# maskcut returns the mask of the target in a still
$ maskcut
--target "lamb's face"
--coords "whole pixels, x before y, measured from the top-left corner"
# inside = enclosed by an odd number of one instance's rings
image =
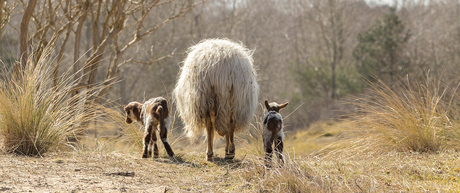
[[[126,115],[126,123],[130,124],[134,121],[136,121],[140,120],[140,112],[142,107],[140,103],[136,102],[131,102],[124,108]]]

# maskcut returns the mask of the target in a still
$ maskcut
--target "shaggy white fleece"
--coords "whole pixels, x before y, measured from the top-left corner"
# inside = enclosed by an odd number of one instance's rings
[[[178,112],[184,123],[187,136],[193,138],[205,130],[206,119],[209,118],[210,109],[214,108],[216,113],[215,130],[222,136],[227,134],[230,130],[229,126],[232,121],[234,131],[245,129],[249,126],[250,121],[254,114],[258,100],[258,96],[259,86],[256,79],[257,74],[253,66],[252,52],[239,43],[234,42],[227,39],[207,39],[189,48],[187,57],[181,69],[180,76],[174,91]]]

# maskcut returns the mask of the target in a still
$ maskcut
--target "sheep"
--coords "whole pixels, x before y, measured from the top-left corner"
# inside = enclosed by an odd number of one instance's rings
[[[269,103],[268,100],[265,100],[265,106],[268,112],[264,115],[263,120],[263,133],[262,133],[265,156],[265,165],[270,167],[273,150],[272,146],[274,142],[275,152],[278,158],[278,163],[283,164],[284,163],[283,148],[284,130],[284,126],[283,119],[279,111],[287,106],[289,103],[287,102],[283,104],[279,104],[275,102]]]
[[[259,86],[256,79],[257,74],[253,66],[252,52],[246,48],[240,43],[236,43],[227,39],[207,39],[189,48],[187,56],[183,63],[178,81],[173,92],[176,102],[178,112],[185,126],[184,130],[189,138],[194,139],[200,133],[206,131],[207,145],[207,161],[213,161],[213,140],[215,131],[226,140],[225,159],[233,159],[235,156],[234,133],[240,131],[247,129],[254,114],[258,98]]]
[[[168,130],[170,124],[170,120],[168,108],[166,99],[162,97],[158,97],[156,98],[152,98],[147,101],[143,104],[136,102],[130,102],[124,109],[126,113],[126,123],[130,124],[134,121],[138,122],[144,128],[143,147],[143,151],[142,158],[147,158],[152,156],[152,145],[153,147],[153,157],[158,159],[159,155],[157,141],[156,130],[159,130],[161,139],[167,152],[170,157],[174,157],[174,153],[169,143],[167,138]]]

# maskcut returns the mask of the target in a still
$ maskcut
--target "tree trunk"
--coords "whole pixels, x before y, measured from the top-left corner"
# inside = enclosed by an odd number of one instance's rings
[[[24,70],[26,66],[26,62],[28,55],[27,48],[28,50],[28,28],[30,20],[34,11],[34,9],[37,3],[37,0],[30,0],[27,5],[26,9],[25,9],[23,17],[21,21],[20,28],[20,62],[19,67],[16,68],[17,72],[21,72]]]
[[[0,41],[1,39],[1,34],[3,27],[5,24],[3,22],[3,18],[2,20],[3,14],[3,6],[6,0],[0,0]]]
[[[81,76],[76,75],[81,73],[80,72],[79,57],[80,41],[83,25],[87,17],[88,10],[89,6],[89,2],[90,1],[86,0],[83,4],[82,10],[80,12],[80,16],[78,20],[78,24],[75,33],[74,51],[73,70],[75,81],[76,82],[80,82],[76,79],[80,79],[81,82]],[[78,91],[72,92],[72,96],[76,95]]]

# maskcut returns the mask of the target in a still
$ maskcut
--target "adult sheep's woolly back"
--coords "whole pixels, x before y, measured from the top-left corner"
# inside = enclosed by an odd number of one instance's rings
[[[185,130],[189,137],[194,137],[204,131],[206,122],[205,117],[209,115],[210,110],[214,108],[216,114],[215,127],[216,131],[222,136],[229,133],[229,123],[233,124],[233,131],[237,131],[248,127],[251,119],[254,115],[258,98],[258,94],[259,86],[256,79],[256,72],[253,66],[252,52],[246,48],[240,43],[236,43],[226,39],[207,39],[189,48],[187,57],[184,62],[174,93],[176,99],[178,112],[185,125]]]

